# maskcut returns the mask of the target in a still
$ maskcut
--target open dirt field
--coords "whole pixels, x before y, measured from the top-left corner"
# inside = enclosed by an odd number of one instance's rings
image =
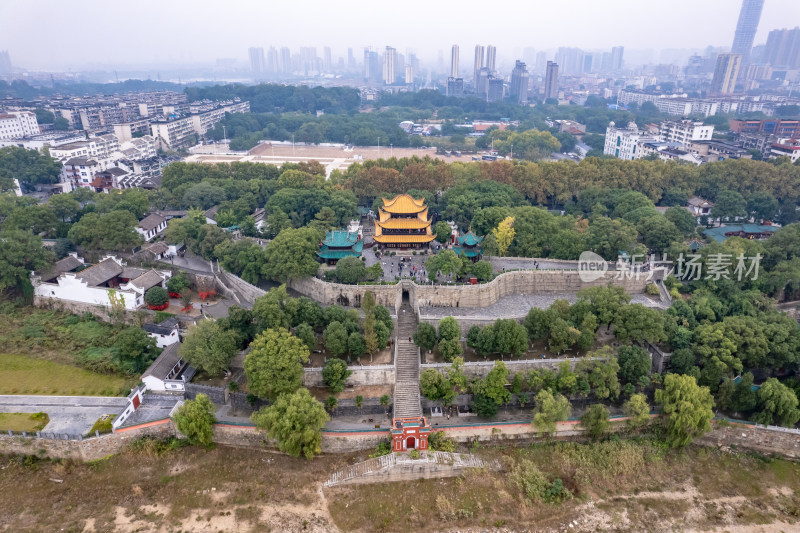
[[[259,531],[304,532],[428,530],[452,532],[573,531],[577,532],[612,531],[715,531],[760,532],[800,530],[800,465],[791,462],[692,446],[682,451],[667,450],[651,441],[620,441],[587,446],[567,442],[513,447],[483,447],[472,450],[486,458],[500,460],[505,468],[499,472],[473,471],[459,478],[321,488],[331,473],[367,457],[367,453],[321,456],[309,462],[260,449],[221,447],[208,451],[190,447],[166,452],[148,444],[92,464],[0,457],[0,531],[51,531],[90,532],[111,531],[200,532]],[[572,495],[559,504],[527,499],[518,482],[523,465],[534,465],[550,482],[559,478]]]

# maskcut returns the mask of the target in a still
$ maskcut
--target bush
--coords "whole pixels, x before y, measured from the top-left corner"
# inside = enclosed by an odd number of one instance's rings
[[[647,295],[656,296],[660,294],[659,290],[656,284],[654,283],[649,283],[646,287],[645,291]]]
[[[368,456],[371,458],[380,457],[392,453],[391,443],[387,440],[385,440],[378,444],[378,445],[373,453]]]
[[[169,297],[167,290],[161,287],[158,286],[148,289],[145,295],[145,302],[150,306],[156,307],[161,306],[168,303]]]
[[[191,282],[186,276],[184,272],[181,272],[167,280],[166,284],[168,292],[173,293],[180,294],[183,289],[191,288]]]
[[[454,440],[447,437],[444,431],[438,430],[440,431],[434,431],[430,433],[428,440],[429,447],[431,451],[455,452],[456,448],[456,444]]]
[[[420,458],[420,454],[418,450],[414,449],[409,454],[411,459],[418,459]]]

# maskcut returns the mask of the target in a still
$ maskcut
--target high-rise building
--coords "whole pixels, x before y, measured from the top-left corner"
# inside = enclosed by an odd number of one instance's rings
[[[774,67],[781,67],[793,69],[800,68],[800,28],[797,27],[793,29],[777,29],[770,32],[767,41],[764,54],[764,61]]]
[[[734,92],[735,85],[741,65],[742,56],[738,54],[720,54],[717,58],[714,74],[711,85],[711,92],[715,94],[729,94]]]
[[[493,76],[489,76],[487,85],[487,89],[486,98],[487,102],[496,102],[502,100],[504,96],[504,83],[502,78],[498,78]]]
[[[266,64],[263,47],[251,47],[249,50],[249,55],[251,71],[254,77],[258,78],[262,77],[265,72],[265,68]]]
[[[332,70],[332,52],[330,47],[327,46],[323,48],[323,71],[329,74]]]
[[[457,44],[453,44],[451,51],[451,61],[450,78],[458,78],[459,72],[459,47]]]
[[[267,54],[267,71],[271,73],[276,73],[280,71],[280,61],[278,51],[275,47],[270,47],[270,48]]]
[[[486,66],[493,75],[496,71],[496,47],[493,45],[487,45],[486,50]]]
[[[405,84],[410,85],[414,84],[414,67],[409,63],[405,65]]]
[[[347,66],[348,70],[355,70],[357,67],[356,59],[354,55],[353,48],[348,48],[348,55]]]
[[[617,46],[612,48],[611,55],[611,66],[612,70],[618,71],[622,69],[623,65],[623,60],[624,46]]]
[[[476,45],[475,50],[474,62],[473,75],[473,82],[475,87],[477,88],[479,81],[479,77],[480,71],[484,65],[484,47],[481,45]]]
[[[0,51],[0,79],[7,79],[10,83],[12,76],[12,65],[9,52],[6,50],[2,50],[4,51]]]
[[[478,72],[475,78],[474,84],[475,94],[481,98],[486,99],[488,93],[489,85],[489,79],[492,77],[489,71],[486,67],[482,67]]]
[[[447,81],[446,95],[451,96],[460,97],[464,95],[464,82],[463,78],[455,77],[449,77]]]
[[[544,100],[551,98],[558,98],[558,82],[559,66],[557,62],[548,61],[546,67],[544,91]]]
[[[547,59],[547,54],[544,50],[536,53],[535,66],[535,72],[538,74],[542,74],[545,72]]]
[[[388,46],[386,46],[385,50],[383,68],[383,82],[387,85],[395,84],[395,69],[397,61],[397,53],[395,48]]]
[[[290,49],[287,47],[281,47],[280,52],[280,71],[285,74],[289,74],[293,71],[293,67],[291,53]]]
[[[517,60],[511,76],[510,95],[515,97],[517,103],[523,105],[527,105],[528,93],[528,84],[529,76],[525,62]]]
[[[731,54],[737,54],[741,56],[741,61],[745,63],[749,63],[749,57],[757,30],[763,8],[764,0],[742,0],[742,3],[731,50]]]

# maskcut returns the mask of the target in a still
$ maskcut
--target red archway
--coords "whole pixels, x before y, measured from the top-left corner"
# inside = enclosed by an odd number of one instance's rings
[[[416,441],[416,439],[412,436],[411,436],[407,438],[406,444],[406,448],[409,449],[415,449]]]

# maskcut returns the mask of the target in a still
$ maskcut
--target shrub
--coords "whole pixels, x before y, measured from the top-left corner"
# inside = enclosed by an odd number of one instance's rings
[[[420,454],[418,450],[414,449],[409,454],[411,459],[418,459],[420,458]]]
[[[378,457],[390,454],[392,451],[390,441],[386,440],[379,443],[373,453],[368,456],[372,458]]]
[[[429,447],[431,451],[455,452],[456,448],[456,444],[454,440],[447,437],[444,431],[438,430],[440,431],[434,431],[430,433],[428,440]]]
[[[656,296],[658,296],[660,292],[656,284],[655,283],[651,283],[646,286],[646,287],[645,291],[647,295]]]
[[[158,286],[148,289],[145,295],[145,302],[149,305],[154,307],[161,306],[169,302],[169,298],[167,290],[161,287]]]

